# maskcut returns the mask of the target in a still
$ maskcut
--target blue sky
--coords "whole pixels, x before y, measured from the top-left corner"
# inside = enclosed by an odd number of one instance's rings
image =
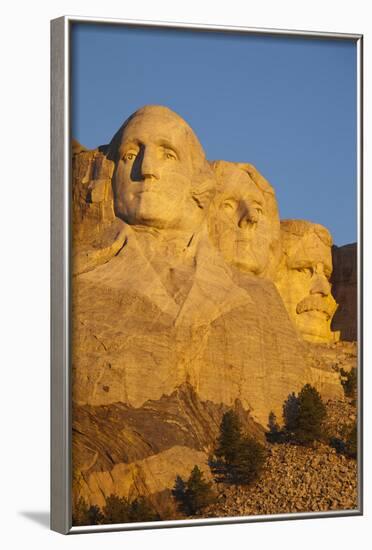
[[[125,119],[138,108],[146,104],[163,104],[178,112],[196,132],[210,160],[220,159],[252,163],[260,170],[275,188],[282,218],[302,218],[323,224],[331,231],[335,244],[340,245],[355,241],[357,237],[356,184],[356,49],[354,42],[290,37],[145,28],[79,23],[72,26],[72,135],[87,147],[92,148],[108,142]]]

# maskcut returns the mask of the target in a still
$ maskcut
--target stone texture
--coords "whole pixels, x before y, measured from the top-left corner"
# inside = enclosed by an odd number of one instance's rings
[[[341,339],[348,341],[357,341],[357,243],[340,246],[342,247],[332,246],[333,271],[331,279],[332,285],[332,293],[339,306],[332,321],[332,330],[340,331]]]
[[[217,490],[219,494],[218,503],[209,507],[203,511],[203,517],[223,517],[282,514],[308,512],[322,512],[331,511],[354,510],[358,508],[357,491],[357,465],[355,460],[336,453],[335,449],[321,444],[315,449],[300,447],[288,444],[268,445],[269,456],[260,480],[247,487],[237,487],[220,484]]]
[[[184,384],[170,395],[164,396],[158,401],[148,401],[139,409],[121,403],[99,406],[80,406],[74,403],[73,416],[73,447],[74,493],[84,497],[92,504],[103,504],[102,490],[106,498],[112,492],[120,492],[121,496],[133,498],[141,494],[156,496],[163,491],[173,489],[176,474],[188,476],[195,463],[205,466],[207,456],[212,450],[218,436],[221,419],[228,407],[201,400],[190,384]],[[236,400],[234,407],[246,432],[262,442],[265,441],[264,431],[241,406],[240,402]],[[122,472],[130,476],[130,483],[122,481],[118,487],[109,482],[111,471],[114,478]],[[163,469],[163,462],[171,458],[168,468]],[[159,512],[165,513],[160,500]],[[96,495],[97,484],[100,488],[100,493]],[[156,469],[157,483],[153,481]],[[144,494],[138,487],[145,488]],[[185,453],[186,459],[179,456]],[[204,468],[209,477],[209,470]]]
[[[331,251],[332,239],[327,229],[321,225],[302,220],[282,220],[281,228],[282,259],[275,280],[276,285],[292,320],[305,340],[317,343],[337,341],[340,334],[332,332],[330,327],[337,305],[331,293],[330,277],[332,272],[332,262]]]
[[[75,141],[72,147],[72,189],[73,193],[72,208],[72,233],[73,237],[72,250],[72,266],[74,275],[90,270],[114,257],[123,244],[124,240],[122,233],[123,225],[122,221],[115,216],[111,181],[114,165],[100,150],[88,150]]]
[[[138,495],[168,495],[177,474],[187,477],[195,463],[207,471],[206,459],[216,437],[221,416],[227,407],[238,407],[247,431],[260,438],[272,410],[280,420],[283,402],[292,391],[298,392],[307,381],[316,385],[324,398],[343,398],[339,376],[330,363],[319,361],[317,349],[304,343],[293,323],[274,284],[268,278],[278,260],[278,217],[275,196],[271,186],[252,165],[226,163],[210,165],[194,132],[178,115],[163,107],[149,106],[139,110],[125,122],[107,146],[89,152],[76,143],[73,149],[73,263],[75,275],[72,286],[72,358],[74,499],[84,496],[90,504],[103,505],[105,496],[114,493],[131,498]],[[239,208],[248,208],[262,200],[263,211],[255,213],[260,219],[248,221],[254,225],[251,248],[242,269],[211,236],[210,203],[217,213],[222,203],[216,194],[233,190]],[[255,256],[258,268],[251,268],[252,250],[262,245],[263,250]],[[243,178],[244,193],[238,196],[235,175]],[[218,213],[215,226],[223,233],[223,225]],[[270,234],[266,239],[264,227]]]
[[[177,474],[184,478],[188,478],[195,464],[198,464],[207,479],[211,477],[207,462],[208,458],[206,454],[191,448],[182,446],[175,446],[165,451],[149,457],[129,464],[121,463],[116,464],[110,471],[96,471],[87,476],[82,471],[74,480],[74,488],[75,500],[79,497],[83,497],[89,505],[97,505],[101,507],[105,506],[105,499],[112,494],[127,498],[131,500],[139,496],[157,495],[174,486],[175,478]]]
[[[211,240],[224,257],[227,262],[244,271],[272,279],[276,272],[280,257],[280,229],[279,212],[274,189],[253,165],[249,164],[220,161],[215,161],[211,163],[215,173],[217,186],[217,191],[209,211],[209,233]]]

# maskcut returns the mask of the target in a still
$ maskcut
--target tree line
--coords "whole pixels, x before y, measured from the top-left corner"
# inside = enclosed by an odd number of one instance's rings
[[[283,426],[280,426],[274,412],[270,412],[268,420],[268,431],[266,435],[268,442],[273,444],[288,443],[300,445],[311,445],[316,441],[324,441],[334,446],[337,451],[355,459],[357,455],[357,427],[355,423],[351,430],[345,432],[344,439],[330,438],[325,428],[326,408],[317,390],[309,384],[305,384],[297,396],[293,391],[284,402],[282,410]],[[236,412],[231,409],[224,413],[220,424],[219,435],[208,463],[215,481],[231,484],[248,485],[259,478],[266,462],[267,454],[266,446],[244,432],[242,424]],[[105,505],[102,509],[96,505],[89,506],[84,499],[80,498],[74,510],[73,525],[89,525],[157,521],[162,519],[147,497],[139,497],[131,501],[113,494],[106,498]],[[202,471],[196,464],[187,479],[177,476],[171,493],[180,512],[188,516],[198,515],[205,507],[214,503],[217,497],[213,487],[213,482],[206,480]],[[346,395],[354,400],[356,396],[356,372],[353,368],[350,372],[342,372],[342,384]]]

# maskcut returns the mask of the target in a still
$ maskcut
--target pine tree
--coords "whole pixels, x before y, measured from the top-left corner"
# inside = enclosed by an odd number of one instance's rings
[[[135,499],[130,505],[129,516],[129,520],[133,522],[143,522],[156,521],[160,520],[160,517],[149,501],[149,500],[142,496]]]
[[[215,452],[216,456],[221,458],[225,461],[222,465],[218,464],[219,469],[217,473],[222,473],[224,479],[229,482],[243,484],[249,483],[258,476],[264,463],[266,458],[265,447],[253,438],[247,436],[243,436],[242,429],[238,416],[234,411],[230,410],[223,415],[220,427],[220,434],[218,440],[218,446]]]
[[[299,393],[298,400],[298,407],[297,424],[294,431],[298,441],[305,443],[321,438],[324,434],[323,429],[323,423],[326,417],[326,409],[320,395],[316,389],[309,384],[306,384]]]
[[[234,411],[230,410],[223,415],[220,427],[220,434],[218,440],[218,446],[215,453],[218,458],[224,458],[228,465],[235,457],[236,451],[242,436],[241,424],[237,415]]]
[[[105,506],[103,509],[105,520],[104,518],[105,523],[111,524],[120,523],[126,523],[130,521],[130,504],[126,498],[112,494],[108,497],[107,497]]]
[[[279,424],[278,424],[276,415],[272,410],[269,414],[268,420],[268,424],[267,426],[269,431],[266,435],[268,441],[274,443],[279,441],[281,437],[281,433]]]
[[[104,521],[104,516],[100,508],[96,505],[92,505],[89,509],[88,511],[89,525],[98,525],[103,523]]]
[[[72,518],[73,525],[79,526],[92,525],[97,525],[103,523],[104,517],[101,510],[97,505],[92,505],[89,508],[84,498],[80,497],[76,507],[73,514],[73,520]]]
[[[233,460],[229,465],[229,475],[233,483],[242,484],[249,484],[257,478],[261,472],[266,458],[266,452],[264,446],[254,439],[250,437],[243,437],[240,441]]]
[[[186,484],[185,497],[185,502],[190,515],[194,515],[210,504],[214,502],[215,498],[215,495],[212,488],[212,483],[205,480],[203,474],[200,470],[197,465],[195,465]]]
[[[298,398],[296,396],[294,392],[289,395],[283,406],[283,415],[284,423],[286,431],[290,432],[294,431],[297,427],[298,420],[299,406]]]
[[[74,508],[73,513],[72,522],[74,526],[80,526],[89,525],[88,509],[88,505],[83,497],[80,497],[77,503]]]
[[[272,410],[269,414],[268,421],[268,428],[271,434],[276,434],[280,431],[280,427],[277,421],[277,418],[274,412]]]
[[[174,488],[173,486],[172,494],[175,499],[179,505],[180,509],[185,512],[188,513],[186,500],[186,484],[184,480],[178,475],[176,478]]]

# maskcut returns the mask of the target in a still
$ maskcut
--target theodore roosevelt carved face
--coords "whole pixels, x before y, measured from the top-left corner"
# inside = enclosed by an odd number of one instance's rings
[[[283,257],[278,273],[276,285],[290,316],[305,340],[313,342],[329,342],[337,340],[338,333],[332,333],[330,327],[337,305],[331,293],[331,286],[329,281],[332,271],[331,236],[326,228],[321,225],[301,220],[282,220],[281,225],[281,232]]]
[[[211,164],[214,169],[217,181],[217,191],[210,210],[209,221],[209,232],[212,241],[227,261],[243,271],[267,277],[278,256],[279,236],[280,231],[278,210],[273,189],[258,171],[250,164],[216,161]]]
[[[173,229],[192,230],[199,224],[205,215],[205,210],[214,187],[212,172],[206,160],[203,149],[193,131],[181,117],[166,107],[158,106],[146,106],[133,114],[123,125],[113,139],[109,147],[109,154],[115,162],[113,182],[115,209],[117,215],[129,224],[134,225],[150,226],[159,229]]]

